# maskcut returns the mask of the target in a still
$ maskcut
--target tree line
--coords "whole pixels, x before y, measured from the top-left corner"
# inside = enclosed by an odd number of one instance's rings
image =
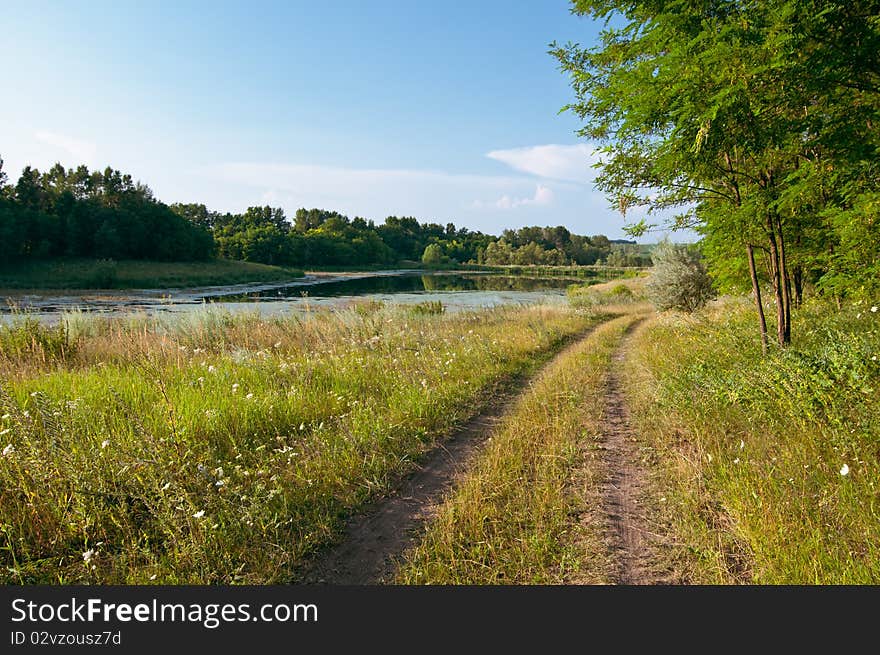
[[[501,238],[449,224],[421,223],[416,218],[390,216],[381,224],[359,217],[350,218],[336,211],[300,208],[289,219],[283,209],[268,206],[248,208],[244,213],[215,212],[198,203],[167,205],[157,200],[149,187],[116,170],[90,171],[85,165],[71,170],[57,164],[44,173],[28,165],[15,184],[9,184],[0,160],[0,262],[59,257],[193,261],[216,257],[282,266],[346,266],[395,264],[421,261],[429,265],[460,263],[538,265],[593,264],[610,258],[615,265],[638,265],[646,263],[636,255],[624,254],[620,244],[600,235],[591,237],[575,235],[564,227],[531,227],[504,231]]]
[[[210,232],[188,221],[154,198],[149,187],[133,181],[131,176],[108,167],[103,171],[91,171],[84,166],[69,170],[58,164],[44,173],[29,166],[24,168],[16,184],[9,185],[0,160],[0,262],[68,256],[73,257],[183,261],[204,260],[213,256],[214,246]]]
[[[670,226],[698,230],[711,273],[720,289],[751,288],[764,350],[769,336],[761,293],[769,287],[776,316],[776,339],[781,346],[791,342],[791,308],[801,303],[805,287],[839,298],[875,298],[880,290],[880,15],[876,2],[864,0],[693,0],[670,2],[651,0],[575,0],[573,12],[606,22],[598,46],[587,49],[575,44],[550,46],[571,80],[576,99],[567,108],[583,119],[581,134],[601,146],[602,160],[598,185],[624,214],[632,206],[679,210]],[[643,219],[630,227],[631,234],[643,234],[653,226]]]

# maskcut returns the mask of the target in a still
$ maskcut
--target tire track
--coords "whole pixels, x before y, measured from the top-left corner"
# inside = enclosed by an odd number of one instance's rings
[[[418,470],[403,482],[396,492],[375,502],[350,519],[338,544],[320,552],[302,567],[299,582],[306,584],[359,585],[388,583],[392,580],[401,556],[416,543],[420,535],[419,529],[433,513],[435,508],[452,486],[457,476],[466,469],[481,446],[533,381],[539,377],[555,362],[566,355],[603,323],[599,323],[579,335],[546,362],[532,375],[523,377],[512,384],[484,410],[469,420],[430,454]]]
[[[622,389],[622,384],[618,371],[625,359],[631,334],[643,319],[639,319],[628,327],[612,357],[605,383],[605,405],[603,416],[602,432],[606,454],[605,461],[609,473],[602,490],[603,506],[608,528],[607,543],[616,563],[611,579],[615,584],[632,585],[656,584],[660,581],[654,578],[650,564],[652,559],[644,527],[646,520],[639,501],[646,487],[645,473],[640,462],[637,441],[629,420],[629,414]]]

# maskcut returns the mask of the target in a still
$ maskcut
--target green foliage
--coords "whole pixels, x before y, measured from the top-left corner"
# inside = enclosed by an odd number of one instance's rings
[[[439,315],[445,313],[445,307],[441,301],[427,301],[408,306],[408,310],[414,315],[418,316],[423,315]]]
[[[789,342],[791,287],[809,283],[840,296],[870,294],[876,278],[876,203],[880,142],[875,120],[880,108],[880,18],[873,3],[860,1],[773,0],[759,3],[733,2],[672,3],[575,0],[574,12],[606,20],[600,46],[586,51],[576,45],[554,46],[552,51],[571,78],[576,100],[567,107],[585,122],[580,134],[602,146],[602,166],[596,183],[624,215],[632,208],[677,209],[683,212],[666,221],[671,228],[693,227],[704,235],[713,274],[725,290],[750,286],[747,246],[757,251],[758,280],[769,280],[775,296],[780,344]],[[651,227],[641,215],[630,233],[643,233]]]
[[[114,288],[117,280],[118,272],[117,263],[111,259],[99,260],[95,263],[89,283],[95,288],[104,289]]]
[[[186,221],[154,198],[149,188],[110,168],[92,172],[83,166],[67,170],[57,164],[45,173],[26,166],[16,184],[0,200],[0,252],[5,262],[65,256],[172,261],[208,260],[213,254],[213,242],[209,232]]]
[[[103,260],[60,258],[43,260],[28,260],[0,268],[0,289],[50,289],[54,290],[103,288],[128,289],[156,289],[172,287],[180,288],[248,283],[265,283],[282,282],[302,277],[301,270],[219,259],[196,262],[159,262],[139,260]]]
[[[444,257],[442,249],[437,243],[428,244],[425,249],[421,259],[422,263],[428,266],[435,266],[444,263]]]
[[[706,302],[714,297],[712,283],[701,256],[697,250],[688,246],[664,241],[656,247],[652,255],[654,262],[652,273],[646,285],[648,297],[660,311],[671,309],[692,312],[704,306]]]

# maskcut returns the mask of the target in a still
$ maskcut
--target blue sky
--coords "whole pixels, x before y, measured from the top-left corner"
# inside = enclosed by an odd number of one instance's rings
[[[5,89],[0,124],[0,153],[13,180],[25,164],[114,166],[145,182],[166,202],[201,202],[220,211],[240,211],[250,205],[273,204],[293,213],[297,207],[322,207],[381,221],[391,213],[497,233],[508,227],[561,224],[578,233],[622,237],[623,220],[591,186],[593,149],[575,136],[577,117],[557,112],[571,97],[570,86],[547,51],[550,41],[593,43],[600,26],[570,13],[567,0],[386,1],[298,2],[6,2],[0,22]]]

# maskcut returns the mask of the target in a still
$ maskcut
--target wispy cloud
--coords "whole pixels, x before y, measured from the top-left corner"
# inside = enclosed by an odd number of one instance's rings
[[[38,131],[33,135],[37,140],[42,143],[53,147],[64,152],[75,160],[74,164],[93,164],[97,153],[97,146],[95,143],[66,135],[48,131]]]
[[[544,178],[591,184],[596,171],[591,167],[599,161],[599,154],[596,149],[586,144],[567,145],[550,144],[489,151],[487,157],[503,163],[518,171]]]
[[[388,215],[414,215],[424,219],[453,220],[456,214],[472,208],[472,198],[483,196],[507,197],[509,203],[540,204],[552,201],[552,192],[543,186],[531,197],[527,196],[534,187],[534,181],[522,176],[456,174],[442,171],[397,169],[368,169],[296,164],[280,164],[239,162],[222,164],[208,168],[207,175],[226,184],[253,188],[253,201],[270,202],[293,208],[301,206],[321,206],[340,210],[353,215],[382,218]]]
[[[517,198],[506,194],[492,202],[487,202],[478,200],[473,202],[473,207],[479,209],[491,208],[504,210],[513,209],[529,205],[538,206],[544,206],[552,204],[555,198],[553,190],[546,186],[541,184],[537,185],[533,196]]]

